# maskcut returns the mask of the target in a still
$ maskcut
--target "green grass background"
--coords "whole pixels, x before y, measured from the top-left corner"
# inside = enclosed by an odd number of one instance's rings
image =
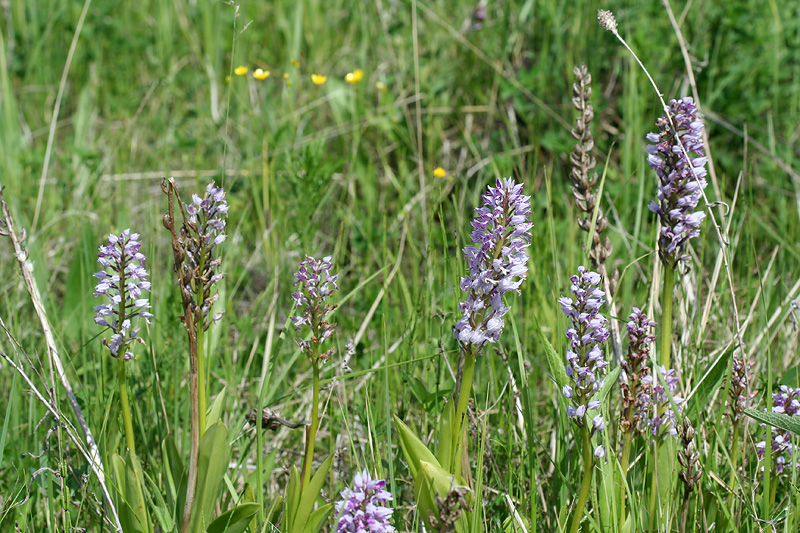
[[[568,290],[568,276],[586,261],[567,177],[575,113],[570,104],[573,66],[585,61],[593,76],[594,131],[600,172],[608,160],[603,199],[615,252],[608,261],[624,272],[617,297],[624,318],[632,305],[647,306],[654,265],[655,219],[645,206],[655,194],[655,178],[646,165],[644,137],[661,111],[656,95],[628,53],[595,20],[598,7],[614,10],[622,34],[645,62],[667,98],[690,94],[679,45],[662,3],[649,1],[489,2],[483,27],[470,27],[474,3],[459,1],[241,1],[238,9],[218,1],[8,0],[0,28],[0,182],[18,225],[24,227],[37,281],[74,388],[105,455],[121,448],[114,362],[103,348],[92,315],[96,250],[108,234],[130,227],[141,234],[151,273],[154,322],[129,373],[137,441],[145,468],[158,484],[161,439],[170,431],[188,452],[188,361],[166,232],[160,222],[166,207],[160,178],[175,175],[186,198],[213,179],[225,186],[231,208],[220,298],[227,316],[213,331],[209,368],[211,397],[226,389],[223,418],[235,436],[232,488],[239,488],[255,456],[252,433],[243,424],[266,375],[267,403],[290,419],[308,418],[308,367],[290,339],[276,344],[291,307],[292,274],[305,254],[333,256],[345,300],[336,312],[338,350],[322,378],[341,377],[324,395],[326,407],[320,449],[337,454],[327,496],[335,496],[358,468],[369,467],[392,481],[399,530],[415,524],[409,473],[391,431],[390,414],[398,413],[427,437],[454,382],[441,354],[455,358],[453,335],[469,221],[486,185],[505,175],[524,182],[534,208],[530,276],[512,305],[513,322],[500,345],[507,359],[491,352],[477,363],[475,395],[485,433],[484,521],[496,532],[510,513],[505,494],[544,531],[557,530],[558,512],[578,490],[572,437],[549,378],[539,327],[560,351],[565,323],[555,299]],[[753,389],[766,390],[768,368],[775,381],[796,379],[798,317],[792,289],[800,274],[798,181],[786,171],[800,154],[800,5],[795,1],[697,0],[670,4],[682,24],[707,121],[721,197],[708,187],[709,200],[728,203],[731,266],[737,307],[749,324],[744,336],[754,373]],[[70,526],[98,529],[94,480],[81,482],[87,466],[68,444],[45,438],[52,422],[5,363],[0,382],[0,529],[67,531]],[[679,329],[682,388],[689,392],[733,336],[732,300],[724,276],[713,282],[719,243],[708,219],[697,242]],[[42,337],[7,239],[0,242],[0,316],[29,359],[3,334],[0,348],[51,383]],[[797,492],[781,484],[774,516],[759,516],[757,487],[732,507],[722,485],[707,475],[702,487],[709,500],[740,513],[742,531],[759,531],[757,518],[797,528]],[[701,428],[704,468],[727,481],[729,427],[718,396]],[[300,433],[284,432],[269,442],[265,496],[269,502],[284,490],[287,467],[299,463]],[[520,432],[509,375],[531,403]],[[756,478],[753,442],[761,436],[753,423],[744,446],[749,477]],[[360,332],[348,375],[339,366],[346,342]],[[265,81],[232,74],[238,64],[271,71]],[[345,84],[344,75],[359,67],[366,73],[360,85]],[[329,76],[324,86],[311,84],[312,72]],[[449,172],[446,178],[433,177],[438,165]],[[63,482],[44,467],[67,473]],[[63,71],[78,31],[68,73]]]

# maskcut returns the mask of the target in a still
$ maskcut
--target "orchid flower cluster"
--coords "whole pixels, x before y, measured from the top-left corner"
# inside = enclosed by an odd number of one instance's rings
[[[607,371],[608,362],[604,358],[603,347],[610,335],[606,326],[607,320],[599,311],[604,303],[604,292],[598,288],[601,281],[601,276],[580,266],[578,275],[571,276],[571,291],[576,298],[562,297],[558,300],[563,312],[570,319],[571,325],[567,328],[566,335],[569,341],[569,347],[566,353],[566,372],[573,382],[573,386],[565,385],[562,390],[564,397],[572,402],[567,408],[567,416],[573,418],[579,426],[583,426],[585,416],[589,411],[600,410],[600,400],[593,398],[603,385],[603,377]],[[606,425],[601,413],[592,418],[592,425],[595,431],[602,432]],[[594,453],[598,456],[602,456],[604,451],[601,445]]]
[[[684,399],[676,394],[679,382],[679,375],[676,369],[667,369],[659,364],[657,368],[661,379],[656,380],[652,374],[642,378],[642,383],[645,387],[642,392],[644,398],[642,402],[648,406],[646,418],[642,417],[653,436],[657,436],[661,427],[665,424],[670,435],[674,437],[678,437],[678,426],[680,422],[677,417],[680,413],[680,407]],[[670,396],[679,410],[677,415],[671,405]]]
[[[394,509],[385,505],[394,498],[391,493],[385,489],[386,481],[381,479],[373,479],[366,469],[355,475],[352,489],[346,488],[340,492],[342,499],[335,503],[335,516],[337,520],[334,533],[387,533],[395,530],[390,521]]]
[[[691,239],[699,236],[699,227],[705,216],[704,212],[695,210],[707,184],[705,179],[707,158],[702,138],[703,122],[691,97],[685,97],[679,100],[671,100],[665,115],[655,121],[660,132],[647,134],[647,140],[651,143],[647,148],[649,166],[655,170],[659,180],[657,199],[649,204],[649,209],[660,217],[662,225],[659,241],[659,256],[665,265],[674,268],[678,262],[686,258],[685,247]]]
[[[315,360],[318,356],[323,362],[328,360],[333,354],[333,348],[317,356],[317,347],[334,333],[336,325],[327,321],[326,317],[335,309],[336,305],[327,304],[327,300],[338,290],[338,274],[332,275],[330,271],[332,267],[331,256],[324,257],[319,261],[309,255],[300,265],[295,277],[294,287],[301,287],[291,295],[297,307],[302,307],[302,315],[292,317],[292,321],[298,330],[303,324],[311,329],[312,336],[308,341],[300,339],[295,340],[299,347],[310,359]]]
[[[203,328],[207,330],[211,323],[219,320],[222,316],[221,312],[215,314],[209,319],[210,310],[219,297],[217,293],[211,294],[211,289],[213,285],[223,279],[225,273],[219,272],[221,257],[215,256],[214,248],[226,241],[226,221],[228,209],[224,190],[213,182],[208,184],[204,197],[193,195],[191,203],[186,205],[187,218],[186,223],[193,231],[193,235],[185,241],[185,250],[187,261],[182,264],[187,273],[186,281],[194,280],[195,287],[186,287],[191,292],[202,291],[202,303],[199,307],[203,318]]]
[[[650,350],[649,345],[654,342],[655,336],[649,331],[657,324],[651,320],[638,307],[633,307],[626,326],[629,342],[629,346],[626,358],[620,363],[625,373],[628,381],[620,384],[622,400],[622,408],[620,412],[620,428],[624,432],[642,433],[643,421],[647,421],[648,403],[649,395],[643,395],[642,391],[644,387],[643,379],[650,376],[650,369],[648,365]]]
[[[454,336],[464,348],[474,348],[478,354],[487,342],[497,342],[505,326],[503,316],[511,309],[503,304],[503,296],[508,292],[519,292],[520,285],[527,276],[527,251],[530,241],[530,232],[533,225],[530,221],[530,197],[521,194],[522,184],[517,184],[510,178],[497,181],[482,197],[483,203],[476,210],[476,215],[472,223],[473,230],[471,236],[473,244],[463,248],[468,264],[468,274],[460,280],[460,288],[469,295],[458,307],[463,315],[454,328]]]
[[[148,273],[144,266],[145,256],[140,250],[141,246],[138,233],[131,233],[130,228],[117,235],[109,235],[107,244],[100,247],[97,261],[104,269],[93,275],[98,280],[94,293],[95,297],[107,296],[108,303],[95,306],[95,324],[111,328],[113,332],[110,341],[103,338],[103,344],[108,347],[113,357],[120,357],[120,351],[124,360],[133,360],[132,344],[145,342],[138,336],[140,328],[132,327],[136,318],[143,318],[148,325],[153,315],[146,310],[151,307],[145,293],[150,291],[151,284],[148,279]]]
[[[783,473],[787,468],[791,468],[793,453],[792,434],[784,429],[773,427],[772,431],[771,448],[772,462],[774,466],[774,471],[779,474]],[[792,416],[800,416],[800,388],[792,388],[782,384],[778,391],[773,394],[773,403],[772,412]],[[759,459],[763,459],[766,448],[766,440],[762,440],[755,445]]]

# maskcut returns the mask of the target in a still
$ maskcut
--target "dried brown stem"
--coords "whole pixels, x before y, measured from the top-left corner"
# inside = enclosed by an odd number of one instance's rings
[[[191,397],[190,406],[191,429],[190,436],[190,459],[188,471],[186,496],[181,527],[181,533],[187,533],[189,530],[195,498],[199,452],[200,429],[199,396],[198,348],[197,340],[196,315],[193,309],[193,295],[189,289],[185,271],[182,267],[185,257],[183,242],[186,237],[183,227],[178,231],[175,224],[174,205],[176,198],[185,220],[184,206],[180,199],[174,178],[162,181],[162,188],[168,199],[168,211],[163,220],[163,224],[170,232],[173,251],[174,270],[178,278],[183,309],[182,321],[186,327],[190,350],[190,393]]]

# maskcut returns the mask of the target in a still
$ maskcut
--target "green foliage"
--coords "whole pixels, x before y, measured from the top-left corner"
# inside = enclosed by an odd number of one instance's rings
[[[435,465],[447,471],[464,455],[454,447],[452,401],[455,321],[469,220],[484,188],[497,177],[512,175],[524,182],[535,212],[529,279],[506,317],[515,326],[476,365],[474,395],[479,424],[471,426],[466,456],[482,486],[471,522],[492,531],[556,531],[565,528],[581,477],[574,460],[578,445],[564,411],[563,321],[556,303],[586,252],[567,178],[575,113],[570,105],[573,65],[585,61],[593,76],[595,155],[605,175],[601,200],[614,249],[608,266],[622,273],[615,295],[616,310],[652,306],[659,322],[653,255],[657,227],[646,205],[656,194],[643,149],[660,107],[642,72],[614,38],[596,25],[597,1],[485,2],[486,18],[477,26],[474,2],[242,1],[236,10],[223,2],[92,2],[80,27],[81,1],[9,0],[0,34],[0,179],[16,222],[26,230],[29,259],[66,371],[98,444],[112,494],[126,531],[178,530],[185,500],[189,443],[188,358],[167,237],[160,220],[166,208],[157,183],[174,174],[188,198],[213,178],[229,190],[231,236],[222,248],[225,318],[207,335],[209,409],[194,527],[317,532],[329,527],[330,505],[353,472],[366,466],[393,486],[397,530],[414,530],[415,479],[430,502],[444,485]],[[767,382],[797,386],[794,300],[800,237],[797,182],[786,169],[797,167],[797,125],[800,121],[800,22],[794,2],[673,2],[706,117],[715,169],[706,195],[730,209],[707,208],[727,235],[725,263],[709,216],[692,251],[692,265],[676,295],[675,345],[683,395],[694,390],[685,411],[696,426],[704,475],[691,497],[688,531],[709,527],[754,533],[767,524],[792,532],[800,521],[797,475],[766,474],[775,493],[761,496],[753,424],[740,426],[740,458],[733,462],[723,389],[732,351],[717,352],[740,332],[752,367],[750,390],[767,390]],[[31,531],[103,530],[99,482],[59,428],[12,372],[1,372],[0,529]],[[296,349],[290,324],[292,274],[303,254],[333,255],[342,287],[336,353],[322,370],[324,409],[315,465],[326,455],[338,457],[315,494],[301,494],[295,452],[303,447],[303,430],[265,429],[262,450],[242,417],[254,407],[271,407],[292,423],[308,419],[308,366]],[[127,368],[138,458],[126,457],[116,397],[115,362],[101,350],[102,330],[91,321],[96,253],[104,235],[129,227],[141,233],[152,276],[153,324],[141,333],[147,343]],[[62,387],[52,380],[43,335],[6,237],[0,238],[0,316],[5,327],[0,347],[56,398],[59,409],[77,429]],[[638,0],[614,7],[621,31],[669,98],[692,92],[677,38],[661,3]],[[605,463],[596,467],[587,530],[646,531],[654,456],[646,438],[634,441],[624,518],[614,488],[616,442],[608,436]],[[754,399],[748,413],[763,423],[792,423],[770,413],[768,397]],[[671,501],[656,500],[656,510],[676,522],[684,489],[676,482]],[[602,393],[615,407],[624,376],[611,374]],[[360,67],[366,75],[358,86],[344,83],[344,75]],[[310,515],[303,526],[286,512],[302,505]],[[311,72],[329,76],[324,86],[312,85]],[[70,68],[63,72],[72,41],[79,31]],[[265,81],[251,77],[255,67],[272,72]],[[239,64],[250,67],[247,77],[232,74]],[[430,451],[417,436],[435,435]],[[448,170],[445,179],[431,174],[438,165]],[[724,485],[733,473],[735,498]],[[511,521],[509,500],[521,517]]]
[[[754,409],[745,409],[745,414],[758,421],[790,432],[796,435],[800,435],[800,421],[795,417],[780,413],[776,413],[756,410]]]

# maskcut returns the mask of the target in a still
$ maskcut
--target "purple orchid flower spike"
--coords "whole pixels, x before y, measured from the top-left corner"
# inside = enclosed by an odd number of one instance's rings
[[[495,187],[489,187],[472,223],[473,230],[471,236],[473,244],[463,248],[468,264],[468,274],[460,280],[460,288],[468,294],[467,299],[458,306],[463,315],[454,328],[454,336],[463,347],[473,346],[478,354],[486,343],[497,342],[505,326],[503,316],[511,309],[503,303],[503,296],[508,292],[519,292],[519,287],[527,276],[527,250],[533,225],[530,221],[530,197],[521,194],[522,184],[517,184],[510,178],[497,180]]]
[[[366,469],[355,475],[352,488],[347,488],[340,492],[342,499],[335,503],[335,517],[337,521],[333,529],[335,533],[365,532],[374,533],[387,533],[395,530],[390,521],[394,509],[385,505],[393,499],[391,492],[385,490],[386,480],[372,479],[369,473]]]
[[[145,293],[149,292],[151,286],[145,266],[145,256],[140,250],[139,234],[132,233],[127,229],[118,235],[110,234],[106,245],[99,247],[98,262],[104,269],[93,275],[98,280],[94,293],[95,297],[106,297],[108,302],[95,307],[95,322],[99,325],[110,328],[113,333],[109,339],[103,339],[104,345],[108,347],[113,357],[120,357],[120,351],[124,360],[133,359],[132,345],[137,342],[145,343],[138,335],[140,329],[134,326],[137,318],[143,318],[148,325],[153,315],[146,310],[151,307]]]
[[[662,225],[659,241],[660,258],[664,264],[674,268],[678,262],[687,259],[685,248],[689,241],[700,234],[699,226],[705,217],[704,211],[696,211],[703,189],[707,186],[705,166],[708,160],[702,138],[703,122],[691,97],[686,97],[679,100],[671,100],[667,113],[655,122],[660,132],[647,134],[647,139],[650,143],[647,148],[649,166],[655,170],[659,180],[657,199],[649,204],[649,209],[660,217]]]

